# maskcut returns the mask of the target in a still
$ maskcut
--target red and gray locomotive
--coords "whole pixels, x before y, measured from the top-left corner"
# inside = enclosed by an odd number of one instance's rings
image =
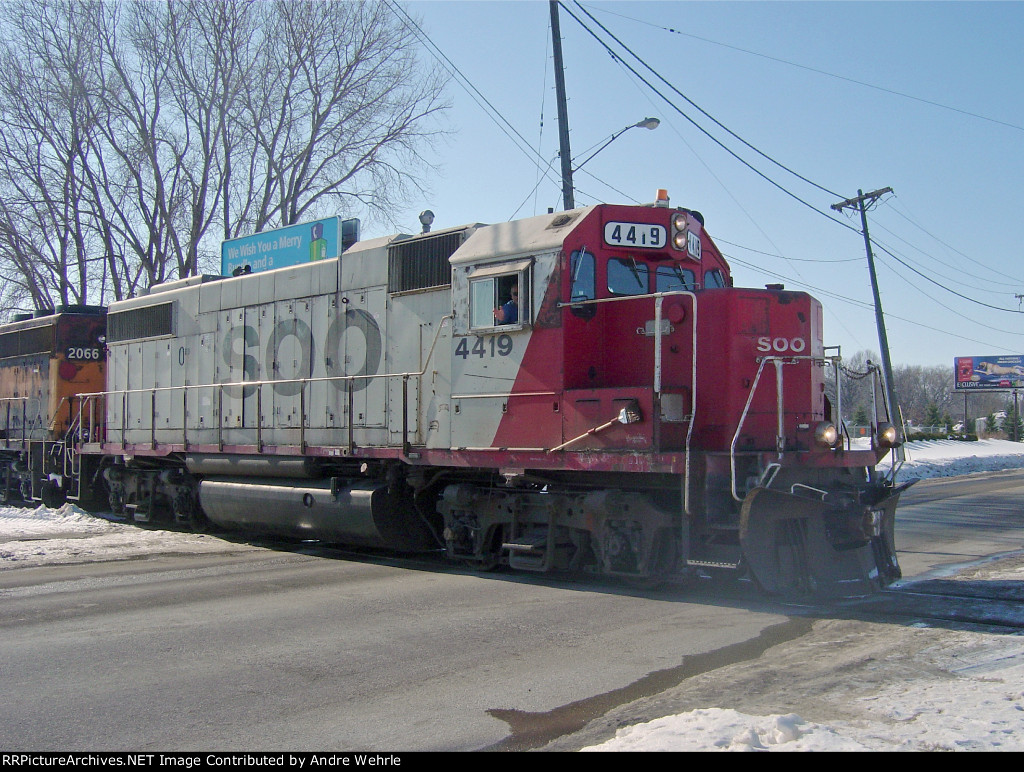
[[[715,567],[747,571],[768,591],[850,595],[872,592],[900,577],[892,533],[899,488],[874,466],[898,441],[883,398],[878,400],[870,449],[852,449],[826,390],[826,371],[839,360],[824,347],[821,303],[802,291],[734,288],[730,269],[696,211],[669,206],[666,197],[649,206],[596,205],[494,225],[480,224],[357,242],[337,258],[232,276],[196,276],[153,287],[148,294],[110,305],[106,318],[106,387],[78,399],[71,443],[90,479],[63,486],[71,494],[104,484],[112,508],[139,521],[165,517],[200,528],[204,523],[289,537],[403,550],[443,550],[448,557],[484,568],[505,565],[525,571],[579,571],[649,582]]]

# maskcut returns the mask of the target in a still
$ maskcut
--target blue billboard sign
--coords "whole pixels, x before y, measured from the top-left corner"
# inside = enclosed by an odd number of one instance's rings
[[[959,357],[954,360],[955,382],[955,391],[1011,389],[1024,388],[1024,355],[999,355],[993,356]]]
[[[342,220],[339,216],[292,225],[222,242],[221,273],[226,276],[238,273],[260,272],[308,262],[339,257],[343,250],[358,240],[359,220]]]

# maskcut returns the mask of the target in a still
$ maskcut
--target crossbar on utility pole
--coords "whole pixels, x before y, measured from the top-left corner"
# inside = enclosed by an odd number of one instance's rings
[[[893,412],[892,419],[898,426],[902,426],[897,399],[885,325],[868,227],[865,202],[873,203],[882,196],[892,192],[892,188],[888,187],[866,194],[858,189],[858,196],[830,206],[833,210],[840,211],[847,208],[857,209],[860,213],[874,302],[876,324],[881,352],[884,378],[887,400]]]

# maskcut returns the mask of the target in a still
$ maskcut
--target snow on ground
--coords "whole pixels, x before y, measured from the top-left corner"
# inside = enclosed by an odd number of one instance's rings
[[[72,504],[66,504],[57,510],[39,506],[36,510],[13,507],[0,507],[0,570],[47,564],[133,558],[167,552],[188,553],[238,551],[240,545],[212,536],[142,528],[107,517],[91,515]]]
[[[582,749],[586,751],[924,751],[943,750],[1024,751],[1024,636],[942,631],[940,650],[932,654],[939,672],[932,678],[894,683],[847,707],[868,717],[857,721],[834,721],[825,726],[805,720],[798,715],[748,715],[724,706],[694,710],[619,729],[611,740]],[[897,472],[897,480],[954,476],[1024,467],[1024,444],[1000,440],[959,441],[942,440],[907,443],[904,462]],[[987,573],[991,580],[1024,582],[1024,563]]]
[[[815,724],[796,715],[748,715],[726,707],[708,707],[618,729],[614,739],[582,749],[589,751],[686,751],[1024,750],[1024,637],[959,631],[928,631],[942,634],[932,653],[940,675],[887,685],[854,705],[865,719]],[[212,536],[144,529],[106,517],[94,517],[69,504],[57,509],[0,507],[0,571],[45,564],[124,559],[160,553],[228,552],[252,548]],[[896,480],[949,476],[1024,467],[1024,444],[998,440],[946,441],[909,442]],[[1024,581],[1024,560],[1019,565],[998,569],[1000,581]]]
[[[852,695],[843,694],[850,686],[841,682],[857,677],[846,671],[833,672],[820,682],[823,700],[833,702],[830,712],[848,717],[823,724],[806,720],[797,714],[752,715],[723,707],[696,709],[619,729],[613,738],[581,749],[590,752],[646,751],[738,751],[743,752],[864,751],[1024,751],[1024,640],[1021,636],[930,629],[934,639],[930,650],[916,651],[909,655],[919,660],[930,660],[933,669],[926,675],[902,679]],[[1024,569],[1020,569],[1015,580],[1024,580]]]
[[[953,440],[932,440],[911,442],[904,445],[905,460],[897,471],[897,481],[902,482],[910,479],[958,476],[979,472],[1021,468],[1024,464],[1024,444],[1005,440],[984,439],[972,442]],[[884,469],[891,469],[891,454],[878,467]]]

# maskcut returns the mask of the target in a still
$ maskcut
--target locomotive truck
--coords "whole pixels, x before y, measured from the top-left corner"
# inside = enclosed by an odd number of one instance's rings
[[[337,258],[228,277],[199,275],[153,287],[147,294],[112,304],[106,313],[104,389],[79,390],[60,454],[75,460],[50,482],[72,500],[105,491],[112,509],[140,522],[157,519],[403,551],[435,550],[485,570],[502,565],[521,570],[590,572],[648,582],[715,568],[748,573],[767,591],[846,596],[874,592],[900,577],[893,536],[900,487],[874,467],[899,441],[881,390],[877,394],[870,449],[853,449],[838,417],[840,394],[826,394],[826,370],[840,361],[823,343],[822,305],[808,294],[773,285],[760,289],[734,287],[729,266],[694,210],[673,206],[662,196],[649,206],[596,205],[493,225],[479,224],[359,241]],[[515,321],[500,310],[517,294]]]

